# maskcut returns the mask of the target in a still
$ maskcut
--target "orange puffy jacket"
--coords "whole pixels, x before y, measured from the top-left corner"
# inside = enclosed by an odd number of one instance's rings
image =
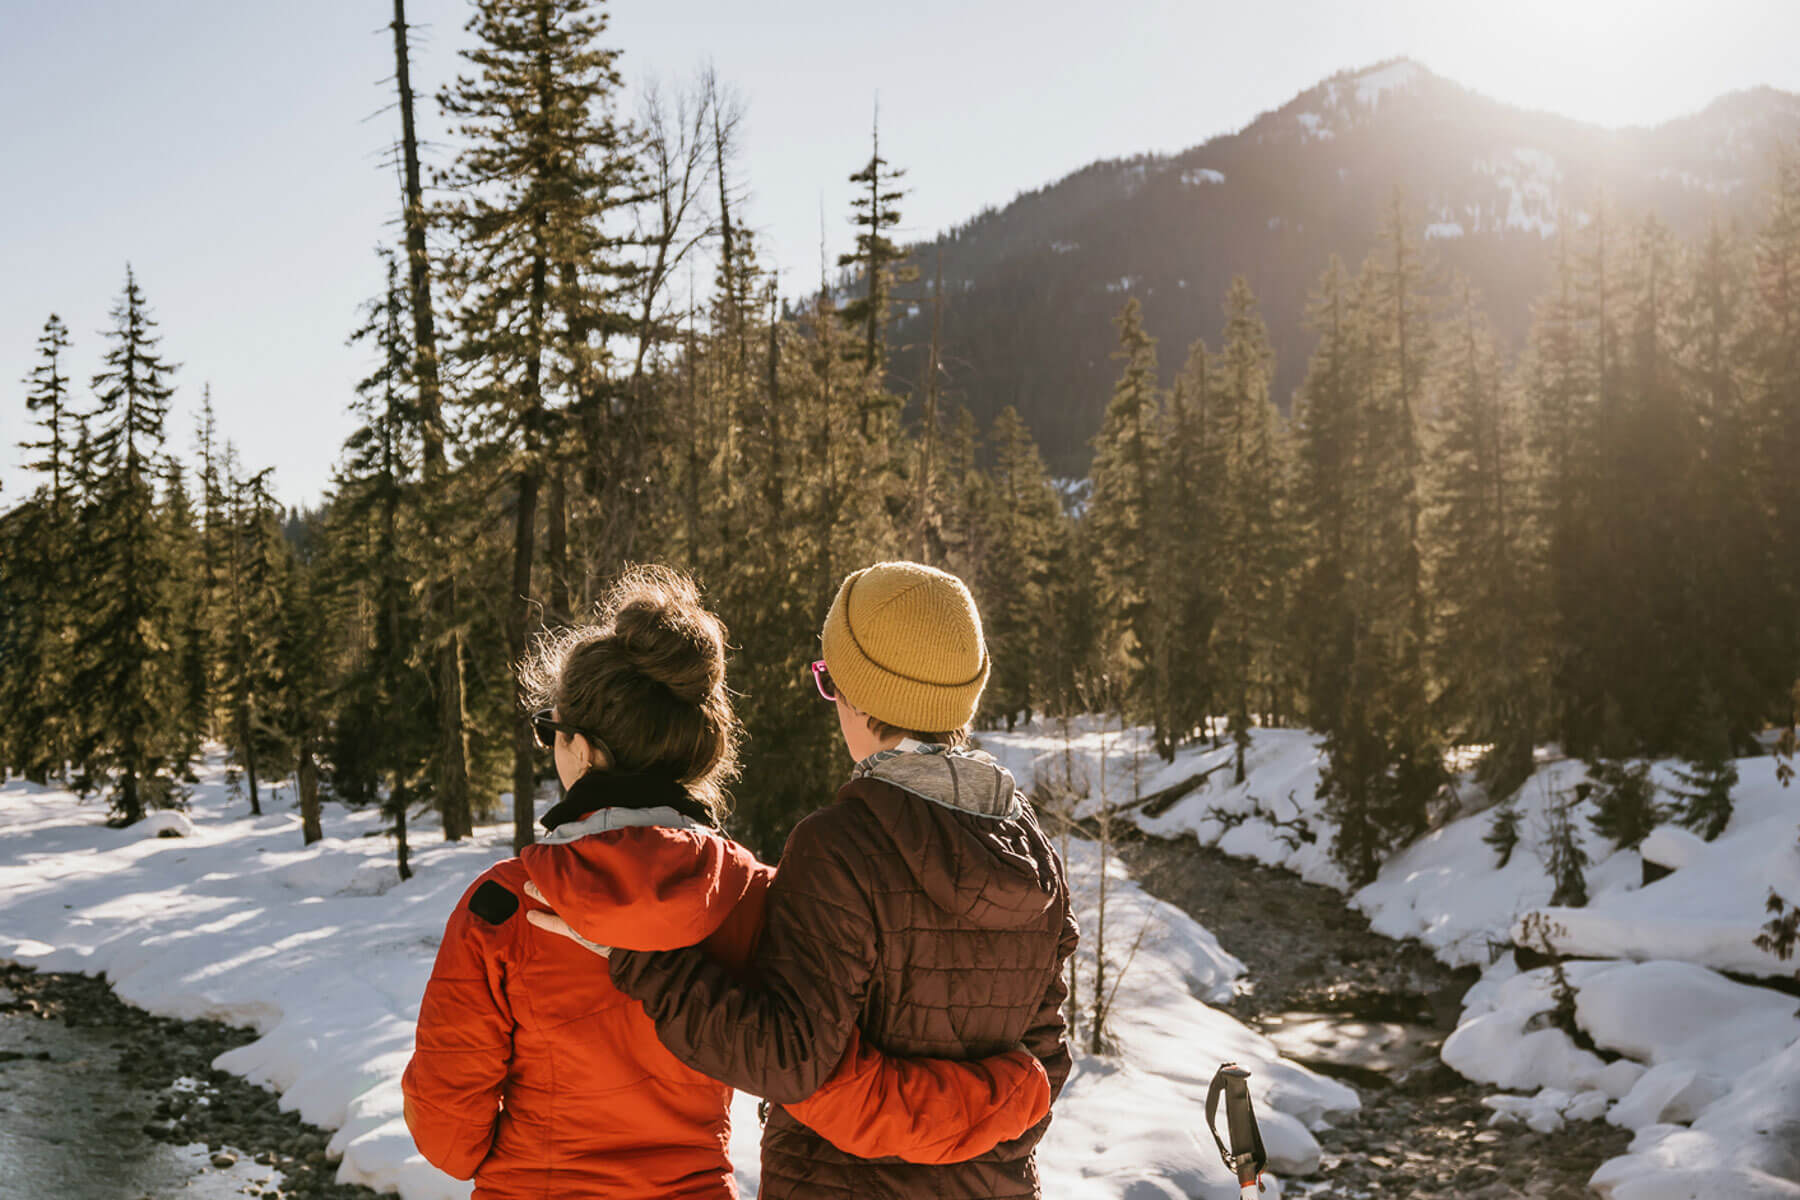
[[[423,1156],[452,1176],[475,1179],[475,1200],[533,1197],[735,1197],[728,1155],[730,1088],[684,1066],[664,1048],[642,1008],[611,985],[607,962],[573,941],[531,927],[525,913],[540,906],[523,891],[528,881],[572,924],[616,947],[653,950],[698,945],[723,962],[741,967],[751,960],[762,927],[764,895],[773,872],[742,847],[664,807],[600,807],[577,822],[566,819],[585,806],[643,799],[621,793],[622,778],[589,775],[550,816],[551,838],[488,870],[469,888],[450,917],[421,1006],[414,1054],[403,1079],[406,1121]],[[973,1157],[1033,1126],[1049,1110],[1049,1082],[1038,1060],[1022,1051],[969,1063],[887,1057],[853,1042],[837,1071],[812,1098],[787,1110],[840,1148],[862,1157],[894,1156],[919,1162],[951,1162]]]

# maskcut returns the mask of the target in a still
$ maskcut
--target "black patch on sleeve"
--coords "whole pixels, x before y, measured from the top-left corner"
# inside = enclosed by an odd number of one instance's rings
[[[481,885],[470,898],[468,906],[472,913],[492,925],[501,925],[515,914],[519,906],[519,899],[512,891],[492,880],[488,880]]]

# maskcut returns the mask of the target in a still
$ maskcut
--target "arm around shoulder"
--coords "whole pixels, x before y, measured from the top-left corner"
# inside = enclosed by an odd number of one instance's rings
[[[874,963],[874,923],[866,887],[833,832],[849,816],[840,805],[806,818],[791,835],[768,893],[764,932],[750,974],[737,973],[695,948],[654,953],[614,951],[610,966],[614,985],[643,1003],[667,1049],[694,1069],[735,1087],[783,1104],[798,1102],[816,1091],[842,1059],[863,1004]]]
[[[1023,1048],[971,1062],[889,1056],[867,1044],[853,1028],[849,1049],[831,1078],[807,1100],[784,1106],[791,1115],[817,1132],[842,1151],[863,1158],[896,1157],[912,1163],[945,1164],[973,1159],[1028,1131],[1048,1114],[1051,1099],[1048,1075],[1037,1059]]]

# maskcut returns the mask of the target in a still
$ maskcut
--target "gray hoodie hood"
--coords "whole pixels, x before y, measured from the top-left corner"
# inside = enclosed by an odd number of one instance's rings
[[[855,779],[844,790],[864,801],[921,890],[937,905],[985,928],[1022,928],[1041,923],[1045,913],[1059,901],[1055,857],[1009,772],[985,753],[928,748],[885,752],[858,765]]]
[[[854,778],[873,778],[942,806],[994,819],[1012,819],[1022,815],[1023,803],[1011,773],[990,756],[980,751],[918,747],[884,751],[858,764]]]

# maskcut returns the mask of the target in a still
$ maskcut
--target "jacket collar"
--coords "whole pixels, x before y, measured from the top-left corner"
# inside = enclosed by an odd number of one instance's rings
[[[654,768],[639,772],[627,772],[592,770],[581,776],[558,803],[545,813],[540,822],[550,832],[601,810],[617,809],[643,810],[647,815],[653,810],[667,810],[709,828],[716,827],[712,817],[705,807],[693,799],[671,772]],[[611,822],[609,827],[641,822],[619,819]]]
[[[988,818],[1011,819],[1019,817],[1024,809],[1012,774],[999,763],[981,751],[924,743],[908,738],[892,749],[880,751],[856,764],[851,780],[871,779],[888,784],[938,805]]]
[[[939,755],[950,753],[950,746],[925,742],[906,736],[892,748],[880,750],[854,764],[851,777],[853,781],[873,774],[880,765],[906,755],[918,754]]]

